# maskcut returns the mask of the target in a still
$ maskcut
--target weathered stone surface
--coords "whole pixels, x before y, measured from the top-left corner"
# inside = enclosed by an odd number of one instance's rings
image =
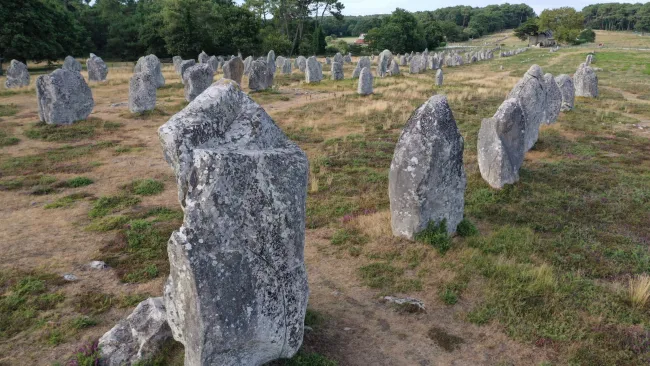
[[[546,92],[543,84],[545,84],[541,68],[537,65],[533,65],[519,81],[509,94],[507,98],[516,98],[518,101],[524,113],[526,126],[526,133],[525,141],[526,151],[530,150],[534,145],[538,139],[540,125],[544,121],[546,113]]]
[[[391,63],[393,57],[391,52],[389,50],[385,50],[380,53],[378,61],[377,70],[377,76],[380,77],[384,77],[387,75],[388,71],[389,64]]]
[[[156,103],[156,87],[157,89],[156,81],[153,75],[149,73],[139,72],[131,76],[129,87],[129,110],[133,113],[139,113],[155,109]]]
[[[87,69],[90,82],[91,81],[105,81],[108,73],[108,67],[101,58],[91,53],[89,58],[87,59],[86,64]]]
[[[592,54],[588,54],[586,58],[585,63],[588,66],[590,66],[593,61],[593,56]]]
[[[198,59],[198,64],[207,63],[208,59],[209,59],[209,55],[203,51],[199,54]]]
[[[250,70],[253,60],[252,56],[248,56],[244,61],[244,75],[250,75]]]
[[[152,75],[155,81],[157,89],[165,85],[165,79],[162,73],[161,67],[161,63],[157,56],[150,54],[139,59],[134,69],[134,73],[146,73]]]
[[[267,67],[269,68],[269,72],[274,75],[276,71],[275,52],[272,50],[268,53],[266,61],[267,63]]]
[[[188,69],[196,65],[196,61],[194,60],[183,60],[180,64],[179,69],[182,83],[184,84],[185,83],[185,79],[184,74]]]
[[[409,66],[409,73],[412,74],[419,74],[421,69],[420,70],[421,65],[420,56],[418,55],[414,55],[411,59]]]
[[[305,76],[305,81],[308,83],[316,83],[322,81],[322,65],[317,61],[316,57],[312,56],[307,59],[306,63]]]
[[[30,81],[30,76],[26,65],[19,61],[15,60],[11,60],[9,68],[7,69],[5,85],[7,89],[23,87],[28,86]]]
[[[351,53],[348,53],[348,54],[344,56],[344,62],[349,64],[352,63],[352,58]]]
[[[224,63],[223,68],[224,78],[230,79],[234,81],[241,86],[242,77],[244,73],[245,65],[243,61],[238,57],[236,57]]]
[[[358,84],[357,93],[361,95],[368,95],[373,93],[373,81],[374,79],[372,74],[370,68],[364,67],[360,72],[359,80]]]
[[[168,244],[170,271],[164,294],[168,319],[174,338],[185,345],[185,365],[260,365],[277,358],[292,357],[301,346],[309,290],[304,262],[305,204],[309,168],[306,154],[286,137],[263,109],[231,82],[220,79],[158,130],[163,151],[177,178],[180,199],[184,212],[183,226],[172,234]]]
[[[351,78],[354,79],[360,78],[359,77],[361,70],[358,66],[357,65],[353,71]]]
[[[554,78],[560,90],[562,97],[562,102],[561,111],[565,111],[564,112],[572,110],[574,106],[574,101],[575,91],[573,82],[570,76],[562,74]]]
[[[397,143],[389,173],[389,194],[391,214],[392,230],[395,236],[413,239],[416,234],[425,229],[431,220],[437,224],[446,219],[447,231],[452,234],[463,218],[464,196],[466,185],[466,178],[463,165],[463,139],[459,132],[454,118],[445,96],[434,95],[414,112],[408,121]]]
[[[108,366],[124,366],[151,359],[159,353],[164,342],[172,337],[171,330],[166,320],[166,312],[162,296],[142,301],[128,317],[120,322],[100,338],[98,345],[100,349],[101,365]]]
[[[575,90],[575,96],[592,98],[596,98],[599,94],[598,89],[598,80],[597,76],[595,72],[591,67],[584,63],[581,63],[573,77],[574,86]]]
[[[343,64],[339,62],[333,62],[331,66],[331,79],[334,80],[343,80],[344,78]]]
[[[407,59],[405,55],[401,55],[403,56],[400,56],[399,61],[400,59],[400,66],[407,66]]]
[[[180,66],[183,60],[182,59],[180,56],[175,56],[172,58],[175,72],[180,75]]]
[[[307,60],[306,58],[302,56],[298,56],[296,59],[296,65],[298,69],[302,72],[305,72],[307,65]]]
[[[283,64],[282,69],[282,73],[286,75],[291,74],[292,72],[292,63],[288,60]]]
[[[546,73],[543,78],[544,84],[544,90],[546,91],[545,114],[544,118],[543,123],[549,125],[556,122],[559,116],[561,108],[562,102],[562,95],[560,90],[552,74]]]
[[[42,75],[37,78],[36,83],[36,87],[39,115],[40,120],[49,124],[63,125],[86,119],[92,111],[94,107],[94,102],[91,90],[80,73],[63,69],[58,69],[48,75]]]
[[[392,63],[391,61],[388,71],[388,75],[393,76],[401,75],[400,74],[400,69],[397,61],[393,61]]]
[[[286,58],[282,56],[278,56],[276,59],[276,65],[281,71],[284,66],[285,63],[288,62]]]
[[[250,74],[249,79],[249,88],[253,91],[265,90],[271,87],[273,83],[274,75],[269,72],[268,67],[265,61],[257,60],[252,62]]]
[[[82,67],[81,63],[71,56],[66,56],[62,68],[71,71],[77,72],[81,72],[82,71]]]
[[[340,53],[336,53],[336,54],[333,61],[336,62],[343,64],[344,63],[344,59],[341,53],[339,52]]]
[[[442,69],[438,69],[436,72],[435,79],[435,85],[437,86],[441,86],[443,85],[444,75]]]
[[[184,83],[184,89],[185,99],[190,102],[192,101],[212,84],[214,76],[214,72],[211,66],[205,62],[201,64],[197,64],[189,68],[183,73]]]
[[[483,119],[478,137],[478,162],[481,175],[490,186],[499,189],[508,184],[513,184],[519,180],[519,170],[524,160],[525,148],[525,118],[517,99],[513,98],[504,101],[492,118]]]
[[[220,64],[219,59],[215,56],[210,56],[206,62],[206,63],[210,65],[214,72],[215,74],[219,70]]]

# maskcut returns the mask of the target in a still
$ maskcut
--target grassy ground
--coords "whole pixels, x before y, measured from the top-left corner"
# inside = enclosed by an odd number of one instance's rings
[[[601,97],[594,100],[577,98],[575,111],[563,113],[556,124],[543,127],[536,147],[527,154],[518,183],[497,192],[481,180],[476,161],[476,136],[482,119],[492,115],[517,80],[534,62],[551,74],[573,73],[588,51],[582,48],[551,52],[533,49],[517,56],[445,70],[445,86],[436,89],[432,72],[375,80],[375,95],[357,97],[353,80],[305,85],[300,74],[278,77],[276,91],[250,94],[308,154],[311,168],[308,199],[306,256],[311,292],[304,348],[295,359],[275,363],[289,365],[397,365],[458,363],[496,365],[643,365],[650,362],[650,323],[647,273],[650,269],[648,212],[650,208],[650,79],[645,52],[601,49],[596,55]],[[64,364],[71,358],[93,358],[92,342],[147,296],[160,296],[167,271],[166,240],[182,220],[173,175],[162,158],[155,129],[184,106],[182,86],[169,66],[163,69],[169,85],[158,91],[158,111],[145,115],[131,115],[125,108],[110,105],[125,101],[131,64],[111,67],[108,83],[92,85],[96,107],[90,120],[59,129],[39,124],[33,87],[0,94],[0,196],[4,203],[0,217],[0,319],[0,364]],[[434,231],[415,243],[391,237],[387,190],[389,168],[395,142],[411,112],[433,94],[446,94],[465,142],[464,163],[468,178],[463,234],[451,239]],[[426,313],[413,313],[380,300],[385,295],[416,297],[426,303]],[[172,341],[168,351],[150,364],[182,364],[182,347]],[[599,36],[626,44],[639,41],[628,34],[599,32]],[[110,269],[93,271],[86,266],[92,259],[108,262]],[[68,283],[60,278],[64,273],[74,273],[80,280]]]

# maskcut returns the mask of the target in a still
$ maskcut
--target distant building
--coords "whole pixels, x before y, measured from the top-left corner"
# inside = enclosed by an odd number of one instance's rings
[[[530,35],[528,38],[528,45],[538,47],[554,47],[557,43],[553,37],[553,33],[551,30],[547,30],[536,35]]]
[[[366,44],[365,39],[366,34],[360,34],[360,35],[357,40],[355,40],[354,44]]]

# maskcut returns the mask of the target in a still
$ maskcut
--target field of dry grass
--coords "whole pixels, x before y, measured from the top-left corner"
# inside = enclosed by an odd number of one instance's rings
[[[577,98],[575,110],[561,115],[557,124],[543,127],[536,147],[527,154],[519,182],[500,191],[492,190],[480,177],[476,160],[476,139],[481,120],[492,115],[514,84],[534,62],[547,72],[572,74],[586,56],[587,48],[567,48],[555,53],[534,49],[514,57],[445,69],[445,86],[435,88],[432,73],[375,79],[375,95],[359,97],[353,80],[305,85],[301,73],[277,77],[275,90],[250,94],[308,154],[311,169],[307,208],[306,258],[311,292],[307,323],[313,330],[306,333],[303,352],[283,365],[646,365],[650,360],[650,317],[648,284],[650,231],[650,71],[647,65],[649,52],[602,49],[595,56],[602,96],[594,100]],[[148,296],[160,296],[167,271],[166,241],[182,219],[173,174],[164,161],[155,130],[185,105],[181,83],[170,64],[162,68],[168,84],[159,90],[157,111],[133,116],[125,105],[133,63],[114,63],[106,83],[91,85],[96,104],[90,119],[64,128],[39,124],[33,83],[41,65],[30,65],[34,72],[30,88],[0,92],[0,267],[0,365],[64,365],[72,358],[84,361],[77,349],[94,341]],[[465,213],[470,225],[459,236],[422,243],[392,238],[387,190],[389,165],[399,133],[413,110],[433,94],[446,94],[465,142],[464,162],[468,178]],[[415,297],[426,304],[426,313],[412,313],[381,300],[386,295]],[[171,343],[165,353],[148,365],[182,364],[182,347]],[[599,32],[598,42],[642,45],[646,38]],[[91,260],[104,260],[110,267],[101,271],[87,267]],[[72,273],[78,281],[63,282],[62,275]],[[347,78],[353,66],[345,65]]]

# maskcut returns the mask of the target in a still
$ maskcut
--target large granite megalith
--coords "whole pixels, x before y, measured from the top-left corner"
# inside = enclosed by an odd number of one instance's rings
[[[165,157],[176,175],[180,203],[184,211],[183,225],[171,235],[168,245],[170,273],[164,292],[167,316],[174,338],[185,345],[185,365],[260,365],[274,359],[292,357],[302,344],[304,320],[309,292],[304,261],[305,205],[308,176],[308,161],[305,153],[287,137],[264,110],[229,80],[219,80],[160,128],[159,133]]]
[[[413,239],[415,235],[425,229],[431,221],[439,225],[445,219],[448,233],[453,233],[463,218],[464,196],[466,185],[466,177],[463,165],[463,140],[445,96],[434,95],[411,115],[398,140],[389,172],[389,193],[392,229],[395,236]]]
[[[86,63],[88,75],[90,81],[105,81],[108,73],[108,68],[104,61],[99,57],[92,53],[91,53],[89,58],[87,59]]]
[[[224,78],[233,80],[234,81],[241,85],[242,78],[244,73],[245,66],[243,61],[238,57],[236,57],[224,63],[223,68]]]
[[[570,75],[562,74],[554,78],[560,90],[562,97],[562,102],[561,111],[565,111],[564,112],[572,110],[574,106],[575,92],[574,85]]]
[[[390,64],[393,60],[393,56],[391,52],[390,51],[386,49],[379,54],[379,56],[377,68],[377,76],[382,78],[386,76],[387,75]]]
[[[486,182],[491,186],[498,189],[502,188],[505,184],[511,184],[519,181],[519,170],[524,160],[525,148],[525,123],[523,111],[515,97],[504,101],[492,118],[487,118],[482,121],[478,136],[478,162],[481,175]]]
[[[7,69],[5,85],[7,89],[15,88],[24,87],[28,86],[30,81],[30,75],[27,66],[23,63],[19,61],[15,60],[11,60],[9,68]]]
[[[599,94],[598,89],[598,79],[596,74],[592,67],[588,66],[585,62],[579,65],[579,66],[576,72],[573,77],[574,86],[575,90],[575,96],[591,98],[597,98]]]
[[[538,65],[533,65],[518,82],[511,91],[507,98],[516,98],[522,108],[524,114],[526,126],[525,141],[526,151],[530,150],[538,140],[540,124],[544,121],[546,113],[546,92],[544,86],[545,82],[542,70]]]
[[[151,54],[146,56],[140,57],[134,69],[134,73],[146,73],[152,75],[155,81],[157,89],[165,85],[165,79],[162,73],[161,67],[161,63],[157,56]]]
[[[249,89],[253,91],[259,91],[271,88],[273,84],[274,74],[270,73],[268,66],[266,61],[260,60],[256,60],[251,63],[249,79]]]
[[[133,113],[141,113],[147,111],[154,110],[156,105],[156,93],[157,85],[155,76],[149,73],[138,72],[131,77],[129,85],[129,110]]]
[[[65,125],[81,120],[85,120],[90,114],[94,107],[94,101],[91,90],[80,73],[63,69],[58,69],[47,75],[42,75],[37,78],[36,83],[36,88],[39,114],[40,120],[49,124]]]
[[[74,57],[70,56],[66,56],[62,68],[71,71],[77,72],[81,72],[82,71],[82,67],[81,63],[77,61]]]
[[[185,98],[189,103],[205,90],[212,84],[214,77],[214,71],[210,65],[207,62],[205,63],[196,64],[184,71],[183,76],[184,92]]]
[[[361,71],[359,75],[359,79],[357,89],[357,93],[364,96],[369,95],[373,93],[373,82],[374,78],[372,74],[370,68],[364,67]]]
[[[306,83],[316,83],[322,81],[322,65],[317,60],[315,56],[311,56],[306,60],[305,79]]]

